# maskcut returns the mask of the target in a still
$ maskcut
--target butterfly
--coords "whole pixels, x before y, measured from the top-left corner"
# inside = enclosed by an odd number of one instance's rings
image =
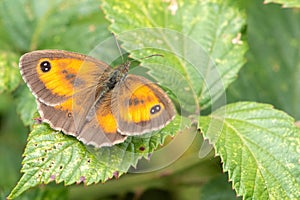
[[[61,131],[66,134],[74,136],[85,144],[97,147],[108,146],[123,142],[128,136],[141,135],[153,131],[159,130],[165,126],[174,119],[176,113],[172,102],[164,91],[154,83],[144,77],[131,74],[128,74],[130,62],[125,62],[114,69],[107,64],[101,61],[86,55],[60,50],[39,50],[24,54],[20,59],[19,65],[22,77],[36,99],[40,115],[43,121],[48,123],[52,129]]]

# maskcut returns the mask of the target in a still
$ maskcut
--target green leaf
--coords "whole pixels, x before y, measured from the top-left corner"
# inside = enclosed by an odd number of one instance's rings
[[[159,0],[147,2],[143,1],[104,1],[102,7],[107,17],[112,23],[110,28],[123,43],[122,47],[131,53],[132,57],[141,60],[143,65],[149,69],[153,78],[169,87],[173,84],[176,79],[168,78],[175,73],[179,73],[185,81],[185,87],[179,87],[175,84],[174,91],[178,91],[176,94],[179,102],[184,105],[190,105],[191,103],[186,101],[193,101],[194,106],[187,106],[188,112],[194,112],[198,113],[199,105],[203,110],[216,101],[224,92],[226,87],[236,78],[236,74],[244,63],[243,55],[247,49],[247,45],[240,38],[243,27],[245,23],[245,16],[237,6],[236,4],[222,1],[197,1],[193,0],[187,1],[159,1]],[[141,59],[143,57],[158,53],[165,56],[161,58]],[[161,65],[156,67],[148,66],[155,61]],[[170,75],[166,71],[176,71]],[[182,93],[183,88],[187,90]],[[160,79],[162,75],[164,78]]]
[[[18,88],[14,94],[16,105],[16,109],[22,121],[25,126],[29,126],[33,124],[34,122],[34,118],[37,111],[37,105],[35,99],[35,98],[29,90],[29,88],[24,84]]]
[[[3,0],[0,6],[0,17],[3,22],[4,29],[10,37],[10,40],[2,41],[10,44],[11,49],[17,49],[22,52],[38,49],[51,48],[70,50],[86,53],[90,51],[94,46],[96,44],[100,42],[109,35],[109,33],[106,28],[107,24],[99,8],[100,3],[96,0],[88,0],[76,1],[68,0],[64,1],[60,0],[48,1],[43,1]]]
[[[247,102],[241,102],[228,105],[217,110],[209,116],[200,118],[201,129],[206,137],[213,143],[217,155],[220,155],[223,163],[223,169],[229,173],[229,180],[233,181],[233,186],[238,195],[243,195],[244,199],[300,199],[300,168],[299,161],[300,131],[294,124],[294,119],[283,112],[276,110],[271,105]]]
[[[14,53],[8,52],[1,52],[0,50],[0,94],[4,92],[12,92],[17,87],[19,83],[21,78],[17,62],[18,58]]]
[[[99,149],[94,149],[83,144],[73,137],[65,135],[59,132],[55,132],[45,124],[38,124],[34,126],[33,131],[29,134],[28,141],[24,154],[23,165],[21,172],[24,173],[17,185],[10,194],[8,198],[15,198],[30,188],[40,184],[47,184],[52,181],[58,183],[63,182],[67,185],[84,182],[87,185],[100,182],[104,182],[113,177],[118,177],[128,171],[129,167],[136,165],[138,160],[144,157],[145,159],[151,153],[160,145],[161,145],[167,136],[173,136],[179,128],[181,120],[179,116],[165,128],[154,134],[149,134],[143,137],[129,137],[124,143],[108,147],[103,147]]]
[[[283,9],[278,5],[264,5],[257,2],[261,1],[249,1],[248,14],[248,33],[249,51],[247,54],[248,63],[243,68],[240,73],[239,79],[229,88],[228,100],[233,101],[242,100],[263,102],[272,104],[277,108],[281,109],[293,116],[296,119],[300,119],[300,112],[299,105],[300,97],[299,93],[300,89],[299,75],[300,67],[299,57],[300,45],[300,28],[299,23],[300,17],[300,13],[293,9]]]
[[[300,1],[298,0],[264,0],[265,5],[267,3],[275,3],[282,4],[284,8],[285,7],[300,7]]]

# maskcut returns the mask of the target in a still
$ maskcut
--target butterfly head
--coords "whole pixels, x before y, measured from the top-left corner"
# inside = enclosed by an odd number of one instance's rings
[[[125,62],[119,66],[118,65],[117,71],[121,72],[121,74],[125,74],[124,75],[128,73],[130,65],[131,65],[131,62],[129,61],[127,61]]]

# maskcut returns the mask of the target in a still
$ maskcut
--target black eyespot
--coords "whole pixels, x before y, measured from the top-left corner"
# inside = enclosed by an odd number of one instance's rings
[[[40,69],[43,71],[41,72],[46,72],[50,71],[51,67],[51,65],[49,61],[44,61],[40,63]]]
[[[161,106],[160,105],[156,105],[154,106],[150,109],[150,113],[153,114],[154,114],[160,111],[161,110]]]

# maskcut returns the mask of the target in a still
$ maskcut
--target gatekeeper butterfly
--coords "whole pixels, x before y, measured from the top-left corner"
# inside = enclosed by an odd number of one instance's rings
[[[144,77],[131,74],[128,74],[130,62],[126,62],[114,69],[107,64],[101,61],[86,55],[59,50],[39,50],[24,54],[20,59],[19,64],[22,76],[36,99],[38,106],[38,110],[43,121],[47,122],[53,129],[63,131],[65,134],[74,136],[85,144],[92,145],[96,147],[109,146],[123,142],[127,136],[138,135],[161,129],[169,123],[175,116],[175,110],[171,101],[162,89],[155,84]]]

